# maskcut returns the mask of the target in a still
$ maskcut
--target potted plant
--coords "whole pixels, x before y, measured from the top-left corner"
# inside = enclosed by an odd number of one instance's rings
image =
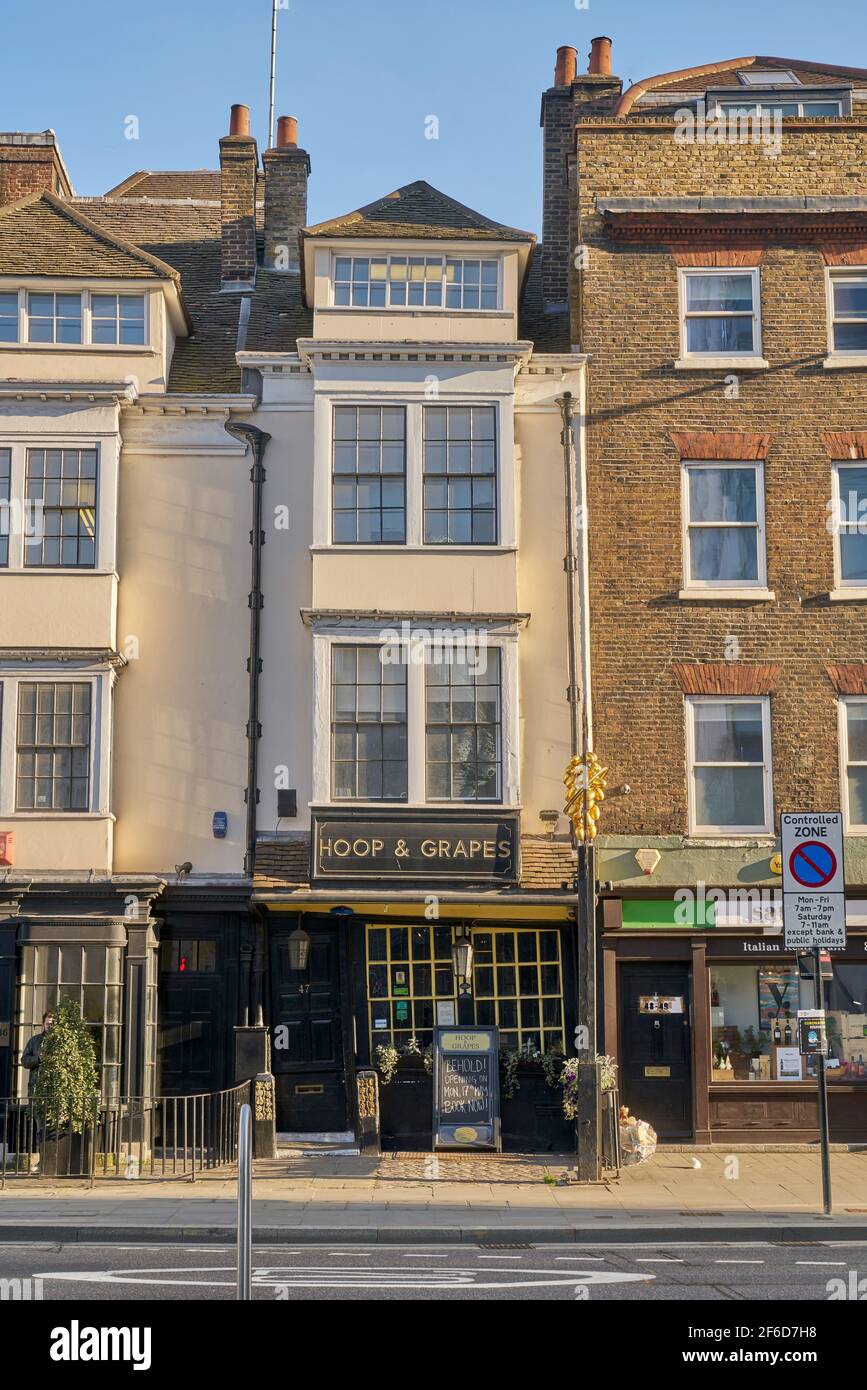
[[[45,1035],[33,1095],[33,1103],[37,1125],[42,1133],[42,1176],[67,1175],[86,1171],[87,1135],[93,1136],[100,1096],[95,1047],[91,1031],[82,1018],[78,1002],[64,998],[55,1012],[53,1025]]]

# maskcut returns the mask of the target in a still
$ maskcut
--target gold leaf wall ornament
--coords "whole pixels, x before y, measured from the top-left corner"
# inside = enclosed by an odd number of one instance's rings
[[[564,776],[564,783],[566,787],[566,803],[564,809],[572,824],[579,840],[583,842],[585,838],[585,830],[590,841],[596,838],[601,810],[599,803],[604,800],[608,769],[601,766],[598,754],[591,752],[586,755],[586,779],[585,774],[585,758],[579,755],[570,760]],[[585,809],[585,779],[587,804]]]

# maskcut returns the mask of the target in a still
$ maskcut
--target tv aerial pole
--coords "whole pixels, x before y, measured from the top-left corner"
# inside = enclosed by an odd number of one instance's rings
[[[268,149],[273,147],[274,137],[276,78],[277,24],[279,0],[272,0],[271,62],[270,67],[269,100],[268,135]]]

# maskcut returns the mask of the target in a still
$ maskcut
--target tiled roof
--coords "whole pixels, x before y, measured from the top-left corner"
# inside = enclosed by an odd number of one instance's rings
[[[187,171],[138,171],[104,195],[108,198],[141,198],[211,200],[220,203],[220,171],[203,169]]]
[[[542,291],[542,270],[544,247],[540,244],[535,247],[522,291],[519,315],[519,337],[523,340],[532,340],[535,352],[565,353],[571,351],[569,308],[546,312]]]
[[[254,882],[254,891],[273,889],[300,889],[309,887],[310,840],[307,836],[291,838],[262,838],[257,843]],[[521,837],[521,869],[520,888],[531,891],[559,891],[566,883],[570,888],[575,869],[575,858],[568,842],[557,841],[545,836],[525,836]]]
[[[171,392],[238,392],[242,381],[236,360],[240,301],[238,294],[221,294],[220,263],[220,206],[205,202],[183,203],[126,197],[79,200],[88,216],[112,235],[126,237],[175,267],[181,274],[184,295],[194,328],[191,337],[177,339],[168,387]],[[313,315],[302,305],[299,276],[258,269],[245,345],[248,349],[294,351],[298,336],[310,336]]]
[[[0,275],[86,276],[178,279],[177,269],[122,237],[107,231],[76,207],[75,203],[44,193],[31,195],[0,207]]]
[[[479,239],[483,240],[535,242],[534,234],[499,224],[449,197],[422,179],[404,186],[361,208],[307,229],[303,235],[313,237],[352,237],[448,239]]]

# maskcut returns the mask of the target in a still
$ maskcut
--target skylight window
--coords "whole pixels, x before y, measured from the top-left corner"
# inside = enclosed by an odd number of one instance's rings
[[[750,69],[737,72],[737,76],[742,85],[764,87],[782,85],[800,85],[800,81],[791,71],[783,70],[772,70]]]

